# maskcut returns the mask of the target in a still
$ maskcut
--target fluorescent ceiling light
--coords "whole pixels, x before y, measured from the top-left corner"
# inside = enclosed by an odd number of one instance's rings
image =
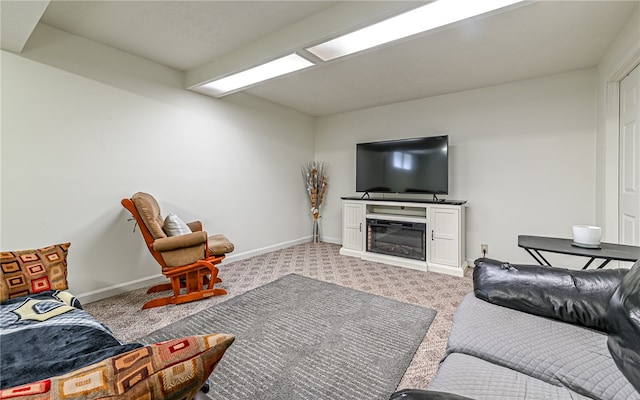
[[[218,97],[265,80],[303,69],[315,65],[314,63],[294,53],[260,65],[249,69],[199,86],[198,89],[204,89],[206,92]]]
[[[308,51],[324,61],[328,61],[422,32],[488,12],[522,1],[523,0],[438,0],[410,11],[320,44],[306,49]]]

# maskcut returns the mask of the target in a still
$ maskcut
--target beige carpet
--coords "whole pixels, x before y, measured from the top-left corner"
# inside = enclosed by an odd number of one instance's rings
[[[464,295],[472,291],[472,283],[469,277],[459,278],[442,274],[424,272],[365,261],[339,255],[339,245],[325,243],[315,244],[308,243],[294,246],[232,263],[223,263],[220,267],[220,276],[223,282],[217,285],[227,290],[227,295],[180,305],[172,305],[145,310],[141,310],[142,305],[152,297],[142,289],[84,305],[86,310],[112,329],[115,335],[124,341],[133,341],[179,319],[215,305],[232,297],[291,273],[297,274],[410,303],[432,308],[438,312],[397,389],[424,388],[431,380],[437,369],[439,361],[444,352],[453,314]],[[165,294],[155,294],[159,297]]]

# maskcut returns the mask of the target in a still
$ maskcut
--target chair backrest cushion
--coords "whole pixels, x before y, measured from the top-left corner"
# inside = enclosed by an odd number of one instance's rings
[[[160,211],[160,207],[154,197],[147,193],[139,192],[134,194],[131,198],[143,221],[149,230],[154,239],[164,238],[167,237],[162,228],[164,221]]]

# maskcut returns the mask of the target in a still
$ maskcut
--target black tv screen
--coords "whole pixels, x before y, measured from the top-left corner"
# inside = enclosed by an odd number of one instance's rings
[[[356,191],[374,193],[412,193],[435,194],[448,194],[448,135],[364,143],[356,144]]]

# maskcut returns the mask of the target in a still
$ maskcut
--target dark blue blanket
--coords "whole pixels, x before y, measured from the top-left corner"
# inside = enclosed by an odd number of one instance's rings
[[[8,300],[0,304],[0,351],[1,357],[0,380],[0,389],[3,389],[64,374],[85,366],[101,361],[112,356],[138,348],[140,344],[124,344],[114,337],[108,328],[83,310],[78,300],[66,291],[49,291]]]

